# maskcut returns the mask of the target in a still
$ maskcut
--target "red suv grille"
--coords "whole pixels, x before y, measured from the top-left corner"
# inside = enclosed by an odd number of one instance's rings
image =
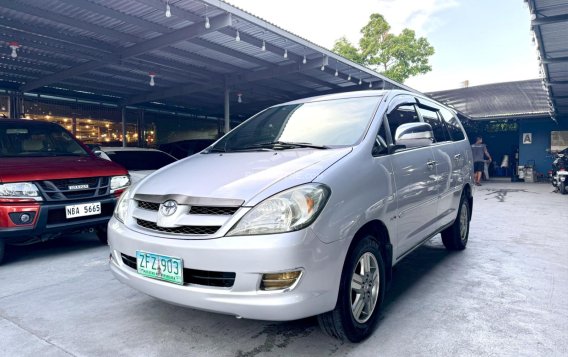
[[[52,180],[38,181],[37,184],[44,197],[47,201],[62,201],[82,199],[95,198],[109,195],[110,191],[110,181],[109,177],[91,177],[89,178],[63,179],[57,180]]]

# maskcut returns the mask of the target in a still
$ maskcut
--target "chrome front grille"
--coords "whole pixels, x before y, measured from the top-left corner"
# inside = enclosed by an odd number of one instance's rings
[[[201,206],[192,206],[190,209],[189,214],[210,215],[232,215],[240,208],[238,207],[221,207]]]
[[[62,201],[95,198],[106,196],[110,194],[110,177],[90,177],[88,178],[79,178],[52,180],[36,181],[37,185],[41,192],[43,197],[48,201]]]
[[[143,201],[136,201],[138,202],[138,206],[139,208],[151,211],[158,211],[159,209],[160,204],[158,203],[149,202]]]
[[[240,207],[227,207],[205,206],[191,206],[188,214],[197,215],[233,215]],[[139,208],[151,211],[158,211],[161,204],[152,202],[138,200],[137,203]]]
[[[159,227],[156,223],[140,219],[137,219],[136,221],[138,225],[144,228],[155,231],[166,233],[184,235],[210,235],[215,233],[222,227],[218,226],[181,226],[168,228],[166,227]]]

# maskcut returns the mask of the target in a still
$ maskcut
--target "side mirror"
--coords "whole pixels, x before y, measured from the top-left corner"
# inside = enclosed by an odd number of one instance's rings
[[[93,153],[98,157],[102,157],[102,151],[98,150],[93,150]]]
[[[400,125],[397,129],[395,135],[395,143],[397,146],[402,145],[407,148],[411,148],[422,147],[431,145],[434,141],[434,137],[431,125],[427,123],[420,122],[418,123],[408,123]]]

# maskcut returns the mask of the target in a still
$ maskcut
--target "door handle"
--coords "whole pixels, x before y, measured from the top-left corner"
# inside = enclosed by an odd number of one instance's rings
[[[461,154],[456,154],[455,156],[454,154],[454,159],[457,161],[459,161],[461,158],[462,157]]]
[[[436,164],[437,162],[433,160],[431,160],[427,162],[427,165],[430,170],[432,170]]]

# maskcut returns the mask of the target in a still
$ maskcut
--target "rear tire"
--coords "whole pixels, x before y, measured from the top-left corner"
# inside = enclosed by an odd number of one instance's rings
[[[565,181],[561,181],[559,187],[559,189],[560,193],[564,195],[564,194],[568,193],[566,187],[566,183]]]
[[[466,197],[462,195],[457,216],[453,224],[441,232],[442,240],[444,245],[448,250],[457,251],[465,249],[468,241],[470,221],[471,214],[470,213],[470,204]]]
[[[348,254],[343,268],[336,309],[318,316],[318,321],[323,332],[332,337],[342,340],[347,340],[354,343],[359,342],[371,335],[378,321],[379,309],[384,297],[385,283],[385,268],[379,245],[373,236],[365,236]]]
[[[97,227],[96,233],[99,240],[103,245],[108,245],[107,227],[106,226],[102,227],[102,226],[98,228]]]

